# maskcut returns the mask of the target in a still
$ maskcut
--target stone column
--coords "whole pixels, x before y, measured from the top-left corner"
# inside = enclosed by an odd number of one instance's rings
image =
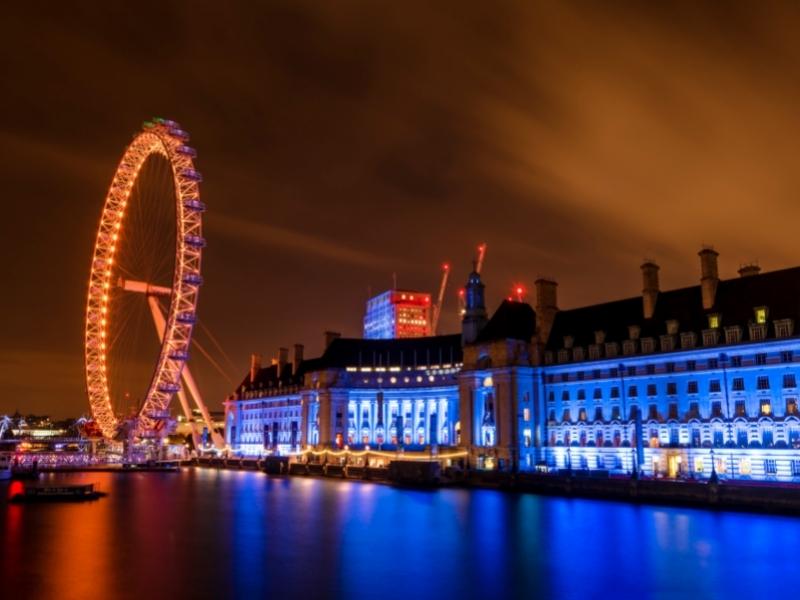
[[[326,389],[321,389],[318,394],[319,404],[319,446],[328,447],[333,443],[333,409],[330,390]]]

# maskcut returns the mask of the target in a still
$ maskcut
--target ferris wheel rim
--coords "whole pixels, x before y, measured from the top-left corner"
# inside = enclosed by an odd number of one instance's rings
[[[168,412],[171,399],[180,388],[181,376],[186,361],[196,314],[199,289],[202,283],[201,268],[202,250],[205,244],[202,234],[202,214],[205,208],[200,199],[199,186],[202,178],[194,165],[195,151],[187,145],[189,135],[174,121],[156,119],[145,124],[125,150],[112,179],[103,207],[90,269],[89,288],[86,309],[85,348],[85,370],[87,393],[93,416],[104,436],[111,439],[120,426],[112,408],[108,373],[106,341],[109,321],[113,318],[109,305],[109,291],[114,282],[114,257],[120,237],[129,199],[142,167],[151,156],[160,155],[170,163],[176,210],[176,243],[172,285],[165,329],[157,362],[138,416],[137,431],[143,435],[156,431]]]

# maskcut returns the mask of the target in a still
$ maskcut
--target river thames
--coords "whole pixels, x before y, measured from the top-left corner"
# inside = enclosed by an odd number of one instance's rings
[[[3,484],[1,588],[3,598],[349,598],[654,598],[790,597],[800,530],[800,519],[780,516],[645,506],[479,490],[410,490],[369,483],[296,478],[274,479],[260,473],[187,469],[177,473],[45,475],[43,481],[93,482],[110,496],[87,504],[8,505],[8,484]]]

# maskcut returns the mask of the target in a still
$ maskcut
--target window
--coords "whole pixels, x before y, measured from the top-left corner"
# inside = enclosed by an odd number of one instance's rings
[[[722,417],[721,401],[715,401],[711,403],[711,416],[714,417]]]
[[[620,394],[619,387],[615,386],[611,388],[610,393],[610,398],[614,399],[619,398]]]
[[[562,419],[563,422],[571,422],[571,412],[569,408],[565,408],[563,412]]]
[[[628,397],[630,398],[634,398],[638,397],[638,391],[637,386],[629,386],[628,393]]]
[[[647,395],[651,397],[653,397],[657,395],[657,388],[655,384],[648,384],[647,387]]]
[[[550,402],[554,402],[555,400],[555,393],[552,391],[551,390],[548,394],[548,401]]]
[[[786,398],[786,415],[798,415],[797,398]]]
[[[619,420],[621,416],[620,410],[620,406],[613,406],[612,409],[611,419],[614,420]]]
[[[796,378],[795,374],[791,373],[783,374],[783,388],[796,388]]]
[[[740,343],[741,339],[741,327],[737,326],[725,327],[725,338],[727,344],[735,344]]]
[[[769,376],[759,376],[757,379],[757,390],[770,390],[769,380]]]
[[[627,376],[632,377],[637,375],[637,370],[635,366],[628,366],[627,369]]]
[[[792,460],[791,463],[791,472],[793,477],[800,477],[800,460]]]
[[[632,325],[628,327],[629,337],[630,340],[636,340],[639,338],[640,332],[640,327],[636,325]]]
[[[596,400],[602,400],[602,392],[601,388],[595,388],[593,392],[593,399]]]
[[[693,332],[685,332],[680,334],[681,343],[681,347],[685,349],[694,348],[696,345],[696,334]]]
[[[600,379],[601,377],[601,370],[599,369],[594,369],[592,373],[594,379]]]
[[[666,330],[668,335],[674,335],[678,333],[679,329],[679,322],[673,319],[666,321]]]
[[[678,404],[676,403],[670,403],[668,407],[668,418],[671,419],[678,419]]]
[[[686,363],[686,370],[689,371],[695,371],[696,369],[696,361],[694,360],[688,360]]]
[[[587,420],[587,413],[585,408],[581,408],[579,411],[579,415],[578,420],[582,422],[588,421]]]
[[[765,448],[770,448],[774,446],[773,439],[773,432],[771,428],[765,428],[762,433],[762,446]]]
[[[647,364],[646,367],[646,372],[648,375],[652,375],[655,374],[655,365],[653,364]]]
[[[617,378],[619,375],[619,369],[616,367],[609,369],[609,377],[612,378]]]
[[[761,416],[770,416],[772,412],[771,407],[771,402],[769,398],[762,398],[760,401],[760,412]]]
[[[758,365],[766,365],[767,363],[767,355],[764,353],[757,353],[755,356],[755,364]]]
[[[717,358],[710,358],[708,361],[708,368],[711,369],[718,369],[719,367],[719,363]]]
[[[562,393],[561,398],[562,402],[569,401],[570,399],[570,394],[568,390],[563,390]]]
[[[717,329],[703,330],[703,346],[712,346],[717,344],[718,342],[719,333]]]
[[[744,391],[745,388],[744,383],[744,379],[742,378],[734,378],[732,381],[732,390],[735,391],[740,392]]]
[[[576,379],[579,381],[583,381],[585,377],[585,375],[583,371],[578,371],[576,374]]]
[[[674,373],[675,369],[675,363],[673,362],[669,362],[665,363],[666,372],[669,373]]]
[[[610,358],[616,357],[619,352],[619,348],[616,342],[606,343],[605,346],[606,356]]]
[[[700,419],[699,405],[696,401],[689,404],[689,410],[686,418],[695,418]]]
[[[650,404],[648,407],[648,419],[658,419],[659,417],[658,413],[657,406],[656,404]]]
[[[740,356],[732,356],[731,359],[731,367],[738,368],[742,366],[742,357]]]
[[[719,314],[709,314],[708,319],[709,329],[716,329],[720,327],[721,318]]]
[[[548,415],[548,417],[549,421],[554,423],[556,421],[555,416],[555,410],[551,410]]]
[[[677,384],[674,382],[670,382],[668,383],[667,384],[667,394],[670,395],[677,395]]]
[[[642,353],[652,353],[655,348],[654,339],[649,337],[647,338],[643,338],[641,341]]]
[[[740,417],[746,417],[746,405],[744,400],[737,400],[735,403],[735,416]]]
[[[636,350],[636,342],[633,340],[625,340],[623,343],[623,355],[630,355],[635,354]]]
[[[750,337],[751,341],[761,341],[766,338],[767,328],[767,324],[762,324],[750,323],[749,328]]]
[[[674,350],[674,343],[675,337],[672,335],[661,335],[660,338],[661,351],[666,352]]]
[[[602,407],[599,406],[595,408],[594,420],[597,421],[603,421],[603,411]]]
[[[580,400],[585,400],[586,396],[585,391],[584,389],[579,389],[577,395],[577,400],[582,401]]]
[[[671,427],[669,433],[669,440],[670,438],[669,445],[672,447],[679,447],[679,431],[677,427]]]
[[[755,320],[757,324],[765,324],[767,321],[767,307],[758,307],[754,309],[755,313]]]
[[[526,421],[530,421],[530,409],[526,407],[523,410],[523,420]]]
[[[600,348],[597,344],[593,344],[589,346],[589,359],[592,360],[596,360],[600,358]]]
[[[793,319],[783,319],[774,321],[775,333],[776,337],[781,338],[791,337],[793,332]]]
[[[709,381],[709,392],[712,393],[719,393],[721,390],[720,380],[716,379],[714,379]]]
[[[575,347],[573,350],[573,359],[576,361],[583,361],[585,357],[584,356],[584,348],[582,347]]]
[[[781,362],[784,363],[789,363],[793,362],[793,352],[791,351],[785,351],[781,352]]]
[[[764,470],[767,475],[775,475],[777,472],[776,459],[764,459]]]
[[[741,448],[746,448],[748,443],[748,438],[746,429],[742,428],[737,428],[736,434],[737,446]]]
[[[697,394],[698,392],[698,382],[693,380],[694,381],[689,381],[687,385],[687,393],[690,394]]]

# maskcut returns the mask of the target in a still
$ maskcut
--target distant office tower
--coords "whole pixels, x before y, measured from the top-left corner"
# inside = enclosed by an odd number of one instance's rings
[[[364,322],[364,339],[386,339],[423,337],[432,335],[431,328],[431,297],[428,293],[406,290],[389,290],[368,300]]]

